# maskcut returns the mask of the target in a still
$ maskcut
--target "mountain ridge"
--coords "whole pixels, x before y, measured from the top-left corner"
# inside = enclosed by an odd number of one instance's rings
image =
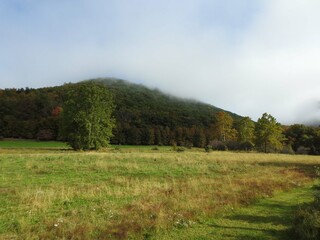
[[[172,100],[188,103],[193,104],[198,104],[213,108],[216,112],[218,111],[222,111],[226,112],[232,116],[235,120],[243,117],[239,115],[230,111],[220,108],[208,103],[203,102],[199,100],[192,98],[190,98],[178,97],[172,94],[166,93],[160,89],[155,87],[156,88],[149,87],[141,83],[134,83],[127,80],[122,79],[118,78],[114,78],[110,77],[112,78],[97,78],[81,81],[83,82],[90,81],[94,81],[100,83],[109,87],[112,89],[113,88],[117,85],[121,85],[131,87],[137,89],[137,88],[144,89],[158,95],[161,95],[161,97],[166,97]]]

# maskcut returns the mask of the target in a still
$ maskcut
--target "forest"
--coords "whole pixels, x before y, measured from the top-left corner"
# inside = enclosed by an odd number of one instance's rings
[[[236,114],[194,100],[177,98],[163,93],[156,89],[150,89],[142,85],[133,84],[123,80],[113,79],[93,79],[95,83],[102,84],[110,91],[115,105],[114,116],[116,124],[113,130],[113,136],[110,141],[113,145],[167,145],[187,147],[206,147],[206,150],[250,150],[254,149],[266,152],[276,152],[319,155],[320,151],[320,128],[318,127],[296,124],[289,126],[280,125],[270,114],[264,114],[257,122],[253,122],[249,117],[242,117]],[[66,93],[71,89],[75,88],[78,84],[67,83],[61,86],[32,89],[28,88],[14,89],[0,89],[0,139],[5,138],[36,139],[41,141],[56,140],[61,141],[65,140],[61,134],[61,123],[60,118],[64,103],[68,97]],[[271,136],[266,136],[266,126],[272,127]]]

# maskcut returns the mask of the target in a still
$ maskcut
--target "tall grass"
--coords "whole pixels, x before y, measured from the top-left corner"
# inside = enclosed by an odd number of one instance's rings
[[[314,166],[320,163],[317,158],[309,156],[294,156],[267,154],[216,152],[208,154],[203,151],[172,152],[168,149],[152,150],[135,150],[123,148],[106,152],[77,153],[70,151],[64,151],[2,150],[0,157],[1,174],[0,189],[0,239],[7,239],[107,239],[148,238],[155,237],[160,232],[176,228],[186,228],[207,218],[236,207],[249,204],[260,198],[272,196],[275,191],[283,191],[311,182],[314,176]]]
[[[313,187],[314,195],[314,201],[310,204],[305,204],[301,206],[294,216],[294,221],[293,230],[298,240],[315,240],[320,239],[320,185],[318,180],[318,184]],[[320,177],[320,168],[316,166],[315,171],[319,179]]]

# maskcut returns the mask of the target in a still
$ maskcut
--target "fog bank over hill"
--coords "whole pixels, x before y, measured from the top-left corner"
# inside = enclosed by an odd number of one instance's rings
[[[320,126],[320,101],[314,100],[309,102],[308,102],[301,106],[301,110],[296,118],[297,123],[299,121],[307,125],[316,126]]]
[[[196,99],[257,120],[264,112],[268,112],[285,124],[319,121],[320,117],[318,106],[320,87],[319,81],[320,77],[319,59],[320,55],[320,17],[319,12],[320,4],[318,0],[299,1],[285,0],[246,0],[242,1],[234,0],[221,1],[217,0],[159,1],[138,0],[56,1],[20,1],[2,0],[0,4],[0,88],[11,88],[55,86],[84,79],[113,76],[149,86],[180,97]]]

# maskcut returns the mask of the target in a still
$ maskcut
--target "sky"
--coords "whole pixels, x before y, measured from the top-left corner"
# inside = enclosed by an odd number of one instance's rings
[[[12,88],[56,86],[69,82],[76,82],[87,79],[109,77],[121,78],[136,83],[140,83],[152,88],[157,88],[167,93],[181,97],[196,99],[256,120],[265,112],[274,116],[279,122],[286,124],[316,122],[320,123],[320,0],[312,0],[160,0],[0,0],[0,88]]]

